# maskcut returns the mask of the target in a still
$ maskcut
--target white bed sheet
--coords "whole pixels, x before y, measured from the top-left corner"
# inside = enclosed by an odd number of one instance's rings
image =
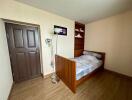
[[[102,63],[102,61],[97,59],[97,58],[93,56],[91,56],[87,55],[89,56],[82,55],[84,56],[76,57],[77,58],[71,60],[74,60],[76,63],[76,80],[78,80],[84,76],[90,73],[99,67],[100,67],[100,66]]]

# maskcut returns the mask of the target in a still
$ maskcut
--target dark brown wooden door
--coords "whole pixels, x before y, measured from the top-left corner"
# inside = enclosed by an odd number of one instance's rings
[[[13,76],[15,82],[19,82],[33,78],[41,75],[40,57],[39,42],[39,32],[37,27],[21,25],[16,24],[6,23],[5,26],[6,26],[6,30],[8,43],[9,50],[11,63]]]

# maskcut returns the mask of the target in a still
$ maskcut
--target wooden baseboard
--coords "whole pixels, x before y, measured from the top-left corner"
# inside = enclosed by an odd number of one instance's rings
[[[9,95],[7,100],[10,100],[11,94],[13,89],[14,83],[15,82],[13,82],[11,87]]]
[[[131,80],[132,80],[132,77],[130,76],[125,75],[117,72],[106,69],[104,69],[104,70],[114,74],[120,77],[125,78]]]

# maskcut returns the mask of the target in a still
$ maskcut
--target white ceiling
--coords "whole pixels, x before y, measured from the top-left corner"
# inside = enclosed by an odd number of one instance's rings
[[[81,22],[86,24],[87,23],[104,18],[110,16],[115,15],[115,14],[123,12],[127,10],[132,9],[132,0],[16,0],[26,4],[42,9],[49,12],[54,13],[67,18]]]

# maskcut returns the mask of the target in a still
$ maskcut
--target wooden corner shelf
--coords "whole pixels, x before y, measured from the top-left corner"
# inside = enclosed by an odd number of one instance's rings
[[[74,42],[74,56],[76,57],[78,53],[82,52],[84,49],[84,44],[85,34],[85,25],[81,23],[77,22],[75,22],[75,31]],[[75,37],[75,36],[79,35],[83,38],[81,38]],[[83,32],[79,30],[83,30],[84,32]]]

